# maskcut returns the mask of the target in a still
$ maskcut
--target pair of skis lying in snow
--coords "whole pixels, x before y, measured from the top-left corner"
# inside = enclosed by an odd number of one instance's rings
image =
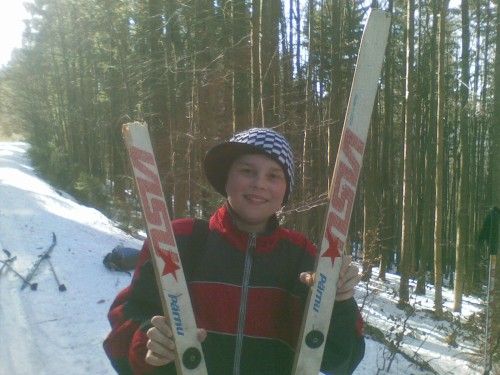
[[[337,158],[330,187],[330,198],[323,237],[320,243],[319,255],[317,260],[315,284],[310,289],[293,367],[292,375],[315,375],[319,373],[324,347],[334,303],[338,279],[345,245],[374,102],[390,27],[390,16],[381,10],[372,10],[363,33]],[[197,329],[188,291],[173,232],[146,124],[136,122],[123,125],[123,133],[135,179],[151,244],[150,248],[164,313],[175,325],[173,330],[176,347],[176,368],[179,375],[205,375],[207,371],[201,346],[196,336]]]
[[[33,265],[28,272],[26,277],[23,276],[12,267],[12,263],[14,262],[17,257],[12,255],[7,249],[3,249],[3,251],[6,255],[8,259],[0,260],[1,265],[0,272],[5,268],[7,268],[23,281],[21,288],[22,290],[29,286],[31,290],[37,290],[38,284],[36,283],[32,283],[31,281],[38,271],[42,261],[46,260],[48,264],[58,286],[59,291],[66,291],[66,286],[60,282],[58,278],[52,263],[50,259],[50,254],[54,248],[57,242],[55,233],[52,233],[52,242],[50,246],[41,254]]]

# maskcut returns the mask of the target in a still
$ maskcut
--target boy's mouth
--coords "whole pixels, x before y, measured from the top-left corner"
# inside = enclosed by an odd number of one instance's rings
[[[267,202],[267,201],[268,200],[263,197],[257,195],[251,194],[248,194],[244,195],[244,198],[251,203],[257,204],[261,204]]]

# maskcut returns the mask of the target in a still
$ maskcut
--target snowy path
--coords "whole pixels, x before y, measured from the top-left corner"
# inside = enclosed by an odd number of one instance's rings
[[[23,143],[0,143],[0,245],[17,257],[12,266],[24,276],[38,257],[51,243],[53,231],[57,237],[57,244],[52,253],[51,259],[60,280],[67,288],[66,292],[60,292],[47,263],[43,261],[33,281],[38,283],[38,290],[33,291],[28,287],[21,291],[22,281],[5,268],[0,276],[0,335],[2,346],[0,353],[0,374],[114,374],[102,349],[102,341],[109,330],[106,314],[112,299],[120,289],[129,283],[131,276],[107,271],[102,264],[102,257],[120,242],[128,246],[138,247],[140,243],[115,228],[111,222],[96,210],[79,205],[70,198],[58,192],[35,176],[26,155],[27,145]],[[1,251],[0,260],[7,256]]]
[[[29,334],[32,330],[20,297],[18,291],[11,288],[6,284],[5,276],[1,275],[2,279],[0,283],[0,301],[9,301],[9,303],[0,303],[0,333],[3,342],[10,345],[2,345],[2,350],[0,350],[0,360],[2,373],[9,374],[28,374],[37,373],[32,363],[23,359],[41,357],[38,352],[36,343],[34,343]],[[3,322],[9,322],[4,325]]]

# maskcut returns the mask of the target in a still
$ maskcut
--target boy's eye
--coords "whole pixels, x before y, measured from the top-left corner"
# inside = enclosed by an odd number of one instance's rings
[[[252,169],[248,168],[241,168],[240,171],[241,173],[246,174],[250,174],[252,173]]]
[[[273,180],[282,179],[285,177],[282,174],[278,173],[272,173],[268,176]]]

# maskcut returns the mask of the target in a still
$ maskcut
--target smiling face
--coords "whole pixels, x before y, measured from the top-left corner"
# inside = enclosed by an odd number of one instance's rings
[[[227,200],[237,215],[236,222],[239,229],[249,232],[257,233],[265,231],[268,219],[281,208],[286,191],[287,185],[285,174],[280,164],[268,157],[260,154],[247,154],[240,157],[233,162],[229,170],[226,185]]]

